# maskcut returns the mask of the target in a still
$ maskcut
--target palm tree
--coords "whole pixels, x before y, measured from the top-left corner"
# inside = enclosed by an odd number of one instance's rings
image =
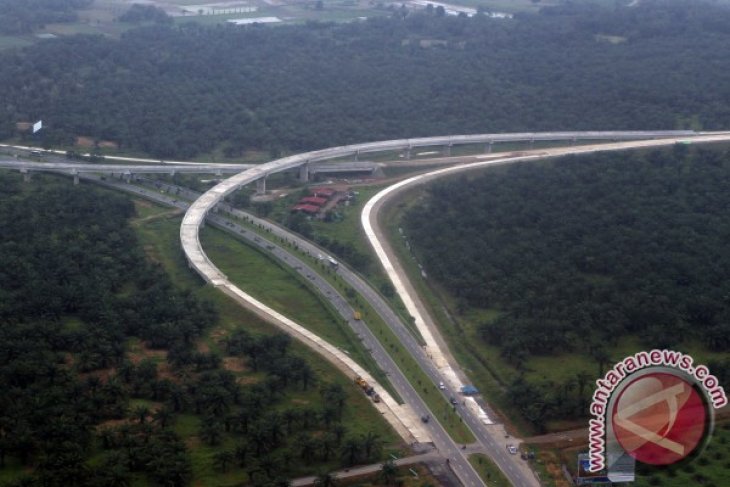
[[[347,466],[351,466],[355,464],[360,454],[361,448],[361,444],[354,438],[350,438],[346,440],[341,449],[341,453],[343,460]]]
[[[104,428],[98,431],[97,435],[102,444],[102,448],[107,449],[111,449],[114,444],[115,438],[116,436],[114,431],[110,428]]]
[[[156,411],[153,415],[153,421],[159,425],[161,429],[165,429],[173,418],[174,417],[172,413],[168,408],[163,406]]]
[[[206,443],[211,446],[217,445],[220,441],[222,437],[222,429],[220,423],[214,418],[208,416],[203,418],[203,420],[199,434],[201,439]]]
[[[279,413],[273,413],[267,416],[265,426],[269,437],[269,441],[272,445],[277,446],[280,444],[283,437],[283,433],[282,422]]]
[[[269,441],[270,437],[267,431],[258,423],[251,428],[249,435],[249,439],[254,445],[257,457],[261,457],[263,453],[269,451]]]
[[[138,405],[133,409],[131,414],[134,419],[135,417],[140,424],[145,424],[146,419],[150,412],[149,408],[143,405]]]
[[[314,482],[314,486],[319,487],[337,487],[338,483],[334,475],[330,473],[323,472],[318,475]]]
[[[361,439],[366,459],[370,460],[375,453],[376,455],[380,448],[380,444],[379,435],[373,432],[369,432],[365,435],[361,435]]]
[[[346,428],[340,423],[336,423],[331,429],[332,432],[335,438],[336,445],[340,445],[344,436],[346,432]]]
[[[383,463],[379,476],[384,485],[395,485],[397,478],[398,471],[396,466],[392,459],[390,459]]]
[[[219,468],[221,472],[226,473],[228,465],[234,461],[235,457],[234,453],[229,450],[224,450],[218,452],[214,454],[213,461],[215,465]]]
[[[331,433],[326,433],[322,438],[319,445],[323,461],[328,461],[331,455],[337,446],[337,442],[335,436]]]
[[[86,380],[86,385],[90,392],[93,394],[100,388],[102,384],[100,379],[96,376],[89,376]]]
[[[301,383],[303,389],[307,390],[312,383],[317,379],[313,371],[306,362],[299,372],[299,380]]]
[[[287,436],[291,435],[292,425],[298,418],[298,412],[293,409],[286,409],[282,415],[282,419],[286,425]]]
[[[323,387],[321,391],[322,396],[325,401],[325,404],[331,405],[335,407],[340,415],[341,415],[347,396],[347,395],[343,387],[337,383],[332,383]]]
[[[306,432],[303,432],[298,435],[294,444],[298,446],[300,458],[307,464],[311,463],[314,458],[315,450],[314,445],[315,443],[312,437]]]
[[[239,467],[244,467],[246,463],[246,459],[249,452],[249,446],[245,443],[240,443],[235,446],[234,452],[234,456],[237,463]]]

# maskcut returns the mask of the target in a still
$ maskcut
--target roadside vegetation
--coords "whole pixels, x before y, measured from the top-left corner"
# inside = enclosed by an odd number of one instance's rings
[[[0,480],[10,485],[38,482],[47,485],[188,484],[193,481],[211,485],[227,482],[268,485],[275,480],[377,460],[400,443],[362,394],[348,380],[295,343],[201,283],[187,269],[177,242],[179,220],[145,203],[132,205],[129,199],[112,192],[85,186],[76,188],[54,177],[36,176],[30,184],[22,184],[17,176],[1,173],[0,186],[5,197],[0,203],[0,220],[3,230],[0,277],[0,317],[5,353],[0,354],[0,375],[9,388],[0,400],[3,413],[0,443]]]
[[[402,223],[415,257],[428,272],[431,290],[442,296],[451,319],[443,323],[456,343],[473,344],[464,348],[491,371],[503,388],[511,406],[538,430],[561,425],[561,421],[585,416],[593,382],[615,361],[644,348],[674,348],[693,354],[698,361],[707,363],[722,381],[728,380],[727,275],[730,270],[725,244],[730,226],[727,219],[728,154],[726,148],[690,148],[680,145],[671,150],[585,156],[555,161],[490,169],[477,176],[460,176],[433,184],[425,196],[407,211]]]
[[[511,484],[501,471],[490,458],[482,454],[474,454],[469,456],[469,461],[482,479],[488,486],[501,487],[510,487]]]
[[[202,231],[201,240],[210,258],[228,277],[234,283],[247,293],[281,313],[293,319],[306,328],[347,353],[354,360],[366,369],[387,389],[398,399],[398,394],[392,389],[387,378],[369,354],[365,350],[354,333],[330,304],[307,284],[303,278],[288,268],[245,243],[241,243],[220,230],[207,228]]]
[[[473,436],[459,415],[406,350],[390,329],[369,304],[362,300],[355,291],[334,275],[328,265],[303,252],[297,246],[276,240],[277,244],[281,245],[305,261],[344,296],[354,308],[361,312],[362,319],[378,338],[409,381],[436,415],[448,433],[459,443],[470,443],[474,441]],[[296,278],[292,281],[291,274],[283,269],[273,270],[270,266],[279,266],[273,261],[268,261],[268,267],[263,274],[254,269],[268,259],[255,250],[235,244],[234,240],[215,230],[202,238],[210,240],[206,246],[213,261],[227,273],[243,289],[277,308],[277,300],[281,311],[293,318],[306,317],[308,308],[296,305],[296,299],[302,299],[308,292]],[[351,341],[342,342],[343,337],[337,333],[330,322],[324,326],[305,320],[302,324],[348,350],[354,350],[348,345]],[[399,396],[379,369],[373,368],[371,373],[400,401]],[[263,239],[270,239],[271,235],[257,226],[241,221],[237,222],[258,233]],[[360,357],[366,365],[373,360],[369,357],[362,357],[355,347],[355,357]],[[280,279],[285,275],[290,276],[286,283]],[[289,291],[281,295],[281,285]],[[272,280],[272,272],[280,278]],[[335,315],[331,319],[341,319]]]
[[[436,184],[428,191],[414,190],[391,202],[381,215],[400,260],[440,323],[452,350],[480,389],[507,414],[505,420],[524,432],[583,427],[593,382],[611,363],[641,349],[667,346],[693,355],[698,362],[707,364],[723,385],[729,381],[727,345],[721,328],[727,322],[723,286],[729,268],[724,245],[728,228],[727,213],[728,148],[678,145],[668,150],[570,158],[543,163],[494,168],[477,175],[455,177]],[[721,485],[724,473],[711,467],[728,456],[722,425],[710,445],[694,463],[675,467],[671,472],[641,471],[642,485],[680,485],[684,482]],[[571,332],[571,318],[555,319],[561,312],[591,305],[598,295],[610,322]],[[563,477],[556,462],[575,464],[575,454],[588,448],[572,445],[568,450],[545,450],[537,455],[546,478],[554,474],[556,483]],[[492,329],[508,319],[511,325],[500,333],[500,340],[512,337],[531,344],[516,356],[492,342]],[[548,324],[562,321],[566,328],[549,333],[561,341],[574,335],[577,341],[532,348]],[[465,297],[485,293],[503,296],[511,289],[521,289],[502,300],[490,299],[491,306],[474,305]],[[520,326],[549,308],[552,318],[537,318],[538,331]],[[599,272],[587,272],[579,263],[611,262]],[[494,274],[492,270],[510,265],[511,271]],[[655,304],[634,297],[648,294]],[[429,279],[423,279],[418,263],[423,265]],[[580,324],[596,314],[581,314]],[[622,299],[610,300],[611,293],[620,292]],[[566,241],[568,234],[578,236],[576,241]],[[550,301],[551,307],[533,305]],[[528,393],[520,399],[520,386]],[[405,228],[405,237],[397,229],[401,225]],[[576,283],[592,291],[580,291]],[[662,332],[652,327],[661,322]]]

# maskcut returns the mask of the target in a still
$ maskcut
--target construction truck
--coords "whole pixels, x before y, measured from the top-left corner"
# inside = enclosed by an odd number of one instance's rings
[[[359,386],[363,391],[366,395],[372,398],[373,402],[378,403],[382,400],[380,397],[375,391],[373,387],[369,385],[369,383],[360,376],[356,376],[354,380],[355,384]]]

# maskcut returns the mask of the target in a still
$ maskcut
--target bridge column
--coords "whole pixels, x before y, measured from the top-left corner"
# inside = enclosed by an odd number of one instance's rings
[[[485,143],[485,153],[492,153],[493,147],[493,141],[489,141],[486,145]]]
[[[262,195],[266,193],[266,176],[265,176],[257,180],[256,181],[256,194],[258,195]]]
[[[131,172],[126,172],[122,174],[124,181],[129,184],[130,184],[132,179],[132,175]]]
[[[308,182],[310,174],[309,173],[309,163],[306,163],[300,166],[299,167],[299,180],[302,182]]]
[[[354,155],[355,161],[359,161],[360,150],[356,150]]]
[[[535,140],[533,137],[531,140],[530,138],[530,147],[531,149],[534,148],[534,144]]]
[[[408,161],[411,157],[411,153],[412,147],[410,146],[406,149],[405,153],[405,157]]]
[[[73,183],[75,186],[79,184],[80,180],[79,175],[77,171],[75,171],[72,173],[73,177]]]
[[[451,152],[453,144],[451,143],[449,143],[446,147],[446,152],[447,156],[451,156]]]
[[[31,173],[26,169],[21,169],[20,172],[23,176],[23,181],[27,183],[30,182],[31,178]]]

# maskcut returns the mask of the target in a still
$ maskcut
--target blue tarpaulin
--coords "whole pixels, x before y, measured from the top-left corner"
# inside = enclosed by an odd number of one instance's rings
[[[478,389],[476,388],[472,385],[465,385],[461,387],[461,393],[465,395],[471,395],[478,394]]]

